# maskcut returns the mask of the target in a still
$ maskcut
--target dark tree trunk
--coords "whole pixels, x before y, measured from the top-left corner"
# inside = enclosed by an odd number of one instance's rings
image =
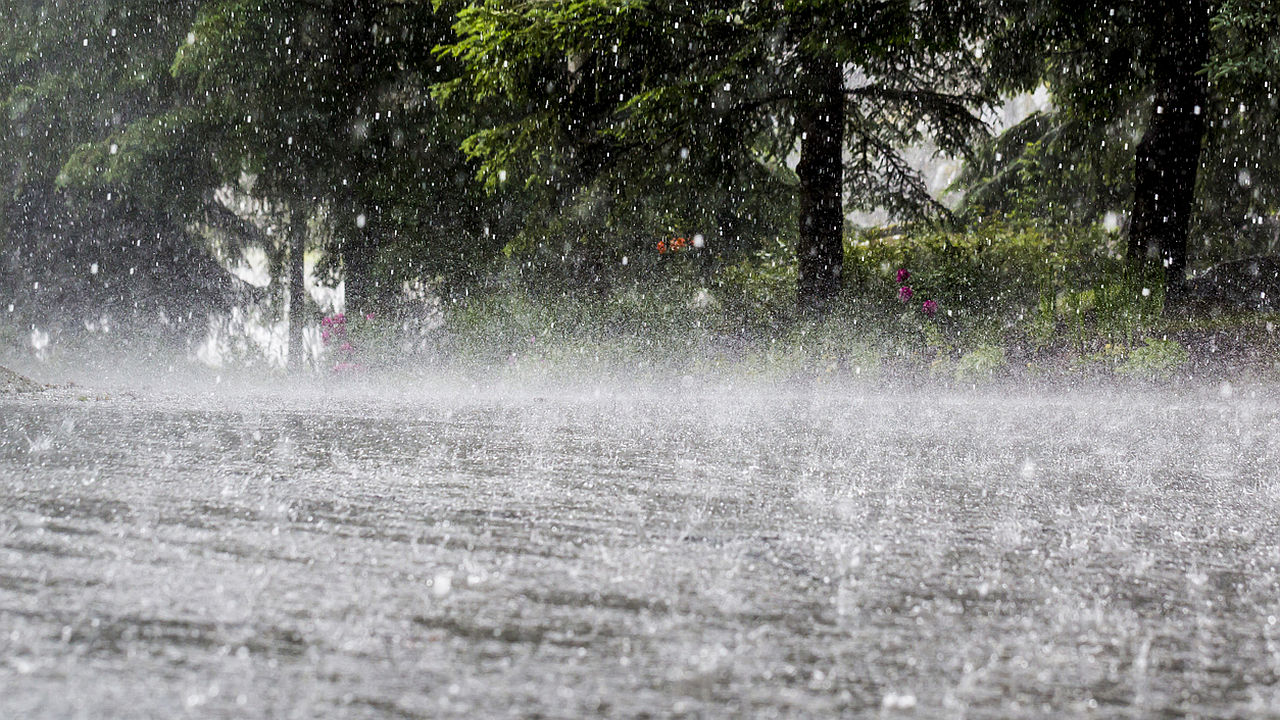
[[[343,266],[344,290],[344,302],[346,312],[370,312],[377,299],[377,292],[373,279],[375,246],[371,240],[368,225],[370,220],[354,207],[347,211],[348,217],[342,219],[339,225],[342,235],[339,251]]]
[[[301,209],[294,209],[291,213],[288,241],[289,269],[289,300],[287,360],[290,370],[302,370],[305,366],[305,357],[303,343],[303,332],[306,316],[305,263],[306,215]]]
[[[797,121],[802,134],[801,155],[797,170],[799,181],[799,238],[797,248],[798,272],[798,304],[802,309],[822,311],[840,290],[844,257],[843,249],[842,154],[844,138],[843,73],[839,63],[831,59],[809,57],[803,64],[802,97],[797,106]]]
[[[1201,71],[1207,62],[1209,53],[1209,10],[1206,0],[1165,0],[1152,29],[1161,46],[1152,69],[1154,103],[1148,127],[1137,148],[1133,210],[1129,234],[1128,255],[1137,264],[1144,263],[1151,248],[1158,250],[1165,271],[1167,292],[1176,297],[1185,279],[1188,239],[1195,187],[1205,129],[1207,90]]]
[[[369,312],[378,299],[373,277],[376,242],[370,227],[374,221],[373,208],[368,206],[360,191],[368,181],[368,164],[363,146],[364,138],[352,132],[353,125],[364,119],[359,113],[371,114],[367,103],[374,103],[376,95],[370,79],[376,40],[374,33],[380,5],[370,0],[339,0],[330,5],[330,19],[334,33],[334,66],[339,94],[334,105],[355,107],[357,114],[348,118],[336,113],[332,116],[334,138],[338,139],[341,167],[334,179],[335,218],[338,252],[343,267],[345,311]]]

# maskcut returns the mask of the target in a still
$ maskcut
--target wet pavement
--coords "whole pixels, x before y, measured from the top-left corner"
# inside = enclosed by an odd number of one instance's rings
[[[1053,391],[892,392],[816,384],[777,391],[747,384],[646,389],[584,384],[569,389],[513,390],[405,388],[395,393],[191,390],[90,392],[74,388],[0,397],[0,718],[857,717],[1280,717],[1280,407],[1273,396],[1242,392]]]

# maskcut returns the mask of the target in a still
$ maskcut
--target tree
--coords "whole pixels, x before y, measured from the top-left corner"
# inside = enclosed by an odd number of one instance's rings
[[[1164,269],[1167,287],[1175,298],[1184,279],[1193,226],[1207,250],[1222,236],[1238,249],[1248,245],[1246,221],[1273,215],[1279,197],[1263,180],[1280,170],[1279,158],[1262,139],[1275,136],[1276,115],[1266,67],[1276,48],[1264,28],[1276,26],[1276,12],[1269,0],[1174,0],[1111,3],[1039,0],[1006,5],[1010,25],[989,39],[990,57],[1006,92],[1024,91],[1045,82],[1056,105],[1051,113],[1031,117],[991,145],[968,172],[969,202],[983,207],[1011,209],[1010,202],[1070,222],[1093,222],[1109,211],[1128,215],[1128,256],[1140,265],[1155,253]],[[1044,48],[1043,53],[1027,53],[1027,47]]]
[[[1185,278],[1187,247],[1196,182],[1205,131],[1205,115],[1208,108],[1207,87],[1202,73],[1209,60],[1209,3],[1205,0],[1169,0],[1151,5],[1154,15],[1149,21],[1156,37],[1178,38],[1179,42],[1160,44],[1151,61],[1151,92],[1154,106],[1136,153],[1133,210],[1130,222],[1129,255],[1135,259],[1145,258],[1150,247],[1158,248],[1166,274],[1166,291],[1172,293],[1179,291]]]
[[[708,180],[725,195],[745,197],[744,205],[777,203],[781,197],[797,204],[798,303],[819,310],[837,294],[842,281],[844,209],[882,207],[903,215],[943,214],[898,150],[927,136],[945,151],[961,153],[983,129],[974,112],[987,102],[971,40],[984,18],[976,3],[885,1],[708,2],[612,0],[514,4],[500,0],[472,2],[458,16],[458,41],[442,48],[442,55],[463,61],[468,73],[440,90],[483,100],[504,98],[510,113],[506,119],[471,136],[464,145],[490,179],[517,175],[528,187],[545,188],[550,204],[590,186],[607,186],[638,209],[637,193],[663,197],[670,188]],[[775,182],[747,182],[759,167]]]
[[[310,240],[329,250],[321,274],[345,283],[347,308],[369,311],[393,298],[401,282],[415,278],[461,280],[496,251],[505,198],[485,195],[458,146],[468,130],[469,114],[443,108],[422,89],[453,71],[430,52],[450,31],[450,20],[428,4],[373,0],[330,0],[326,2],[205,0],[167,53],[170,67],[163,81],[177,88],[184,102],[136,117],[96,143],[82,147],[73,182],[88,188],[137,198],[153,184],[153,167],[181,168],[183,157],[201,163],[173,203],[216,236],[264,246],[278,277],[293,276],[292,300],[301,300],[298,283],[306,227],[316,229]],[[219,201],[231,188],[271,217],[237,218]],[[300,302],[293,302],[290,337],[300,337],[303,315]]]
[[[137,120],[171,112],[180,104],[176,86],[168,77],[168,65],[195,12],[195,2],[26,0],[7,4],[6,24],[0,28],[0,103],[5,131],[0,136],[0,230],[3,234],[3,277],[17,314],[25,320],[78,332],[135,317],[153,327],[204,330],[204,310],[233,302],[238,282],[218,266],[186,230],[185,207],[173,199],[205,175],[205,162],[196,151],[170,153],[166,162],[149,167],[138,193],[123,194],[110,187],[81,188],[74,180],[97,156],[86,149],[100,147],[102,157],[113,157],[123,143],[109,140]],[[182,138],[168,138],[174,147],[183,147]],[[167,135],[158,126],[154,135]]]
[[[477,248],[496,251],[483,232],[501,210],[494,201],[486,199],[458,147],[467,132],[469,118],[484,108],[447,108],[421,90],[450,76],[455,67],[432,56],[431,49],[450,38],[451,8],[386,0],[329,0],[325,2],[216,0],[205,3],[193,30],[193,42],[182,49],[174,63],[174,74],[195,83],[197,107],[216,132],[229,171],[248,171],[257,178],[256,193],[325,207],[331,226],[333,256],[340,260],[348,308],[369,308],[391,296],[396,278],[378,258],[400,236],[416,236],[418,248],[399,243],[413,262],[454,276],[465,272]]]

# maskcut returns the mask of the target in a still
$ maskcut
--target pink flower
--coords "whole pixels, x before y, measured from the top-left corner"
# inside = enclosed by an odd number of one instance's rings
[[[935,315],[938,307],[936,301],[932,300],[925,300],[922,306],[922,310],[926,315],[931,317]]]
[[[896,276],[898,284],[902,285],[902,284],[906,283],[910,276],[910,272],[904,268],[899,268],[897,271]]]
[[[365,314],[365,319],[368,320],[373,320],[374,318],[374,313],[370,312]]]
[[[331,334],[330,330],[326,328],[322,329],[322,333],[321,333],[323,341],[327,342],[331,339]]]
[[[345,342],[338,348],[342,351],[347,352],[354,350],[354,346],[349,342]]]
[[[910,301],[913,295],[913,291],[911,287],[907,286],[901,286],[898,292],[899,301],[906,302]]]

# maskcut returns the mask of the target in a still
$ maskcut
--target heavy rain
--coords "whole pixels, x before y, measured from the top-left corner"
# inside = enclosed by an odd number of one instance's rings
[[[16,0],[0,20],[0,227],[0,718],[1280,717],[1280,158],[1276,158],[1280,12],[1266,0],[794,0],[586,0],[571,3],[492,0]]]

